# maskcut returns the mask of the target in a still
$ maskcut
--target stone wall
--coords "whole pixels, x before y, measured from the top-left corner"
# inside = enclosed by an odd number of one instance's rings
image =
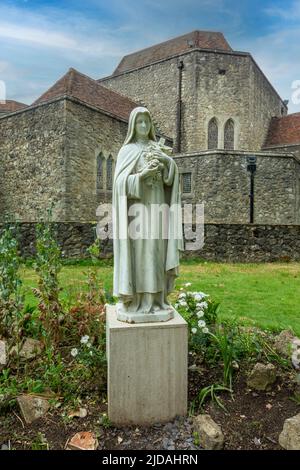
[[[182,194],[182,201],[188,203],[204,203],[205,223],[250,223],[250,174],[247,170],[247,152],[233,151],[229,153],[222,151],[208,151],[191,154],[187,154],[174,157],[181,173],[192,173],[192,192],[188,194]],[[266,224],[294,224],[300,222],[299,198],[300,184],[300,163],[290,154],[256,152],[257,164],[254,187],[254,222]]]
[[[184,252],[183,256],[188,258],[192,257],[223,262],[260,262],[287,261],[291,260],[300,261],[300,225],[276,225],[222,224],[205,224],[205,232],[204,245],[201,250]],[[62,249],[65,258],[84,258],[88,256],[87,249],[95,240],[95,224],[65,223],[56,223],[55,227],[58,241]],[[19,225],[19,237],[22,255],[26,257],[33,257],[35,252],[35,224],[24,223]],[[112,253],[112,240],[102,242],[102,255],[111,257]]]
[[[96,220],[96,209],[100,202],[111,200],[112,192],[108,191],[97,192],[96,187],[97,165],[97,155],[102,153],[106,161],[111,154],[115,162],[119,150],[125,139],[127,131],[127,123],[99,112],[81,104],[68,100],[66,104],[67,126],[67,140],[66,144],[67,152],[66,159],[67,163],[66,170],[66,216],[64,220],[69,221],[91,221]]]
[[[213,117],[217,118],[219,129],[218,148],[224,148],[224,125],[228,119],[232,118],[235,124],[235,148],[243,150],[260,150],[264,142],[271,117],[286,114],[286,108],[278,95],[248,53],[227,53],[193,50],[193,51],[131,71],[99,80],[101,84],[146,105],[149,109],[162,132],[174,139],[176,134],[176,118],[179,72],[177,67],[179,60],[183,61],[184,67],[182,73],[182,152],[190,152],[207,149],[207,129],[209,120]]]
[[[65,212],[65,148],[66,142],[64,101],[57,101],[45,106],[39,106],[13,113],[0,119],[0,221],[4,218],[5,214],[12,214],[18,219],[24,221],[31,221],[36,220],[39,213],[44,215],[52,201],[55,205],[53,214],[55,219],[63,220]]]
[[[111,191],[96,192],[97,156],[101,151],[106,160],[111,154],[114,160],[125,138],[127,130],[127,123],[107,115],[70,99],[63,99],[41,105],[0,118],[0,222],[7,215],[11,215],[18,220],[26,222],[35,221],[46,214],[47,209],[54,203],[52,221],[89,221],[96,220],[96,209],[100,201],[111,200]]]

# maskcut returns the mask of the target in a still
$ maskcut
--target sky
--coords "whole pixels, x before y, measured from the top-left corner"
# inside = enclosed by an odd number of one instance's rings
[[[0,0],[0,100],[6,89],[6,98],[30,104],[45,91],[71,67],[96,79],[110,75],[124,55],[197,29],[222,32],[234,50],[250,52],[282,98],[289,100],[289,112],[300,112],[300,0],[147,0],[4,0]]]

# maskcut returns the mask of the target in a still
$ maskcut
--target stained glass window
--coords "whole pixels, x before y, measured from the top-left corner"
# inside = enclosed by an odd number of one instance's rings
[[[226,123],[224,129],[224,149],[229,150],[233,150],[234,148],[234,123],[232,119],[229,119]]]
[[[208,125],[208,149],[217,149],[218,147],[218,127],[217,122],[215,118],[214,118],[212,119],[211,119]]]

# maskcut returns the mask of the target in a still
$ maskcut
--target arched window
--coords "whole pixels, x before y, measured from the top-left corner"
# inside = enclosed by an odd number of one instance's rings
[[[96,183],[96,188],[97,192],[98,192],[104,189],[104,169],[105,159],[102,153],[101,153],[97,155],[97,164]]]
[[[209,121],[208,128],[208,149],[217,149],[218,147],[218,126],[217,122],[215,118],[213,118]]]
[[[111,155],[110,155],[107,161],[106,168],[106,189],[108,190],[112,190],[113,176],[113,159]]]
[[[234,148],[234,123],[232,119],[229,119],[226,123],[224,129],[224,149],[227,150],[233,150]]]

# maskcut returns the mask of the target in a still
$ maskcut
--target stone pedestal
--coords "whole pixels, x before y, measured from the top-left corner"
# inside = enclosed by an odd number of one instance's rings
[[[117,320],[116,309],[114,305],[108,305],[106,309],[107,321],[107,348],[108,370],[108,417],[115,425],[125,425],[129,424],[144,425],[169,421],[178,415],[187,415],[187,377],[188,337],[187,322],[175,311],[174,318],[166,322],[140,323],[130,324]]]

